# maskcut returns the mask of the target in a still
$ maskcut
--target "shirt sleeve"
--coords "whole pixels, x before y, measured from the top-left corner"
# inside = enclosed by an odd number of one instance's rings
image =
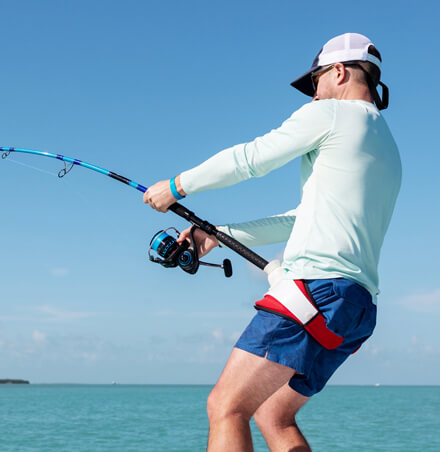
[[[291,210],[285,213],[252,221],[217,226],[217,229],[227,234],[241,243],[246,246],[252,246],[269,244],[287,241],[290,237],[296,216],[296,210]]]
[[[334,103],[328,100],[321,100],[306,104],[298,110],[278,128],[250,142],[237,145],[224,150],[216,154],[200,165],[182,173],[180,179],[183,190],[189,195],[202,191],[226,187],[250,178],[263,176],[271,171],[284,165],[293,159],[316,149],[331,131],[334,115]]]

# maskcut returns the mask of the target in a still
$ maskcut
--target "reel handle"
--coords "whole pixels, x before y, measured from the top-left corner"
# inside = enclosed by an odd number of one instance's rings
[[[199,262],[200,265],[208,266],[213,267],[218,267],[223,269],[224,270],[224,274],[227,278],[231,277],[233,272],[232,269],[232,265],[230,260],[228,259],[224,259],[222,264],[216,264],[200,261]]]

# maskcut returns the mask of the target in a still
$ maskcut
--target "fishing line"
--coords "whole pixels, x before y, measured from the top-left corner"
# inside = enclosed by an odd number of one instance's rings
[[[86,203],[91,204],[90,197],[89,197],[81,190],[76,186],[74,187],[70,181],[66,180],[65,183],[65,187],[71,192],[80,199],[82,203]],[[23,163],[12,158],[7,158],[5,162],[11,163],[35,170],[41,173],[48,175],[52,177],[59,178],[58,175],[51,172],[32,165]],[[63,171],[64,169],[60,170]]]
[[[26,167],[37,171],[51,176],[53,177],[57,177],[56,175],[51,172],[42,169],[28,164],[23,163],[19,161],[12,159],[7,159],[7,160],[8,163],[12,163]]]

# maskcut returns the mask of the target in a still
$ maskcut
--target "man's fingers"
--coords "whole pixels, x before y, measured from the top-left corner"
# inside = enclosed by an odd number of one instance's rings
[[[181,232],[177,240],[178,243],[180,244],[184,242],[186,240],[190,241],[190,233],[191,227],[188,228]]]
[[[152,209],[162,212],[167,212],[168,210],[168,208],[157,204],[153,201],[153,198],[150,193],[148,189],[143,195],[143,201],[145,204],[149,204]]]
[[[167,181],[161,181],[149,187],[147,191],[143,194],[143,202],[150,205],[154,209],[164,213],[168,211],[168,207],[176,201],[171,192],[169,185],[169,180]]]

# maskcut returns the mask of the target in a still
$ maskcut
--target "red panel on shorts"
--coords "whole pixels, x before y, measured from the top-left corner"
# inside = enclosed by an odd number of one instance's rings
[[[328,329],[324,318],[322,314],[319,314],[303,327],[312,335],[312,337],[324,347],[329,350],[334,349],[340,346],[343,341],[343,337],[336,334],[329,329]]]

